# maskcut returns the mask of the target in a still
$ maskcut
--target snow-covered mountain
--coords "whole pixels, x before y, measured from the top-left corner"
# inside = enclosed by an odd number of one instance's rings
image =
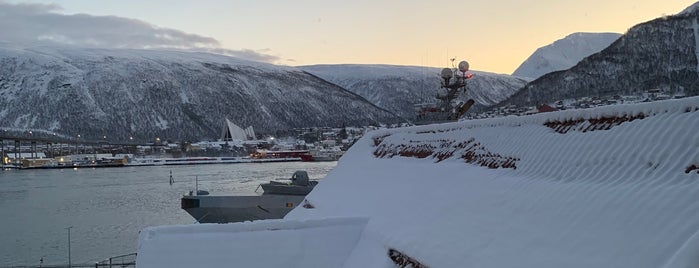
[[[695,5],[676,15],[660,18],[634,26],[625,34],[607,48],[586,58],[570,69],[547,74],[532,82],[502,104],[535,105],[559,100],[583,97],[622,95],[630,95],[654,89],[659,89],[670,94],[679,93],[690,96],[699,94],[698,58],[699,32],[699,10]]]
[[[576,64],[586,57],[598,52],[607,47],[620,37],[622,34],[614,33],[573,33],[553,43],[538,49],[517,68],[513,73],[514,76],[525,77],[535,79],[550,72],[568,69]]]
[[[699,8],[699,2],[696,2],[685,9],[681,12],[677,14],[680,15],[691,15],[692,13],[696,13]]]
[[[374,104],[385,109],[396,113],[407,119],[412,119],[415,115],[414,104],[432,102],[442,80],[439,76],[441,68],[409,66],[381,65],[349,65],[320,65],[304,66],[300,68],[323,79],[339,85],[365,98]],[[460,96],[459,100],[474,99],[477,105],[484,106],[490,106],[498,103],[511,95],[526,84],[526,79],[506,75],[475,71],[473,78],[469,80],[467,94]]]
[[[0,42],[0,128],[41,129],[90,138],[107,136],[111,140],[122,140],[129,137],[149,141],[156,137],[175,140],[217,139],[226,117],[242,127],[252,126],[259,132],[297,127],[355,125],[395,122],[399,120],[395,115],[377,107],[363,98],[340,87],[294,68],[247,61],[215,54],[167,51],[82,49],[63,47],[24,47]]]

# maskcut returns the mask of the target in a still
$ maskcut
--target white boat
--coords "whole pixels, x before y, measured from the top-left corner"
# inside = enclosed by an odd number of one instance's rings
[[[315,149],[309,150],[309,152],[313,159],[313,161],[338,161],[340,158],[344,153],[344,151],[343,151],[338,148],[332,148],[328,149],[323,148],[319,149]]]

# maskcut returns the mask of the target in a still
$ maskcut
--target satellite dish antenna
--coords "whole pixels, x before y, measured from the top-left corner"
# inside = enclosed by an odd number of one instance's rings
[[[461,61],[458,65],[458,69],[463,73],[467,72],[469,69],[469,63],[466,61]]]

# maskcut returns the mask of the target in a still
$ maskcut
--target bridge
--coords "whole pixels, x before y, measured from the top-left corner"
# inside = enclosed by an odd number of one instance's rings
[[[77,144],[100,145],[106,144],[115,145],[136,146],[140,145],[145,146],[154,146],[159,145],[154,142],[150,143],[137,142],[132,140],[125,142],[117,142],[105,139],[98,140],[90,139],[85,139],[79,136],[75,138],[67,137],[63,135],[41,133],[37,134],[30,131],[21,134],[15,133],[9,133],[6,131],[0,131],[0,140],[12,140],[25,142],[29,142],[59,144]]]
[[[79,136],[75,138],[68,137],[52,133],[48,133],[28,131],[19,132],[15,131],[0,130],[0,165],[4,166],[7,164],[17,164],[22,158],[29,159],[37,159],[43,152],[45,157],[50,158],[67,155],[76,154],[120,153],[135,153],[137,146],[148,146],[157,147],[164,146],[155,142],[151,143],[136,142],[132,140],[125,142],[116,142],[104,139],[100,140],[86,139]],[[15,161],[10,163],[10,158]]]

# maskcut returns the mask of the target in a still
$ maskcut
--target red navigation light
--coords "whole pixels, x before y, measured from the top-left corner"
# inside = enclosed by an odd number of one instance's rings
[[[473,77],[473,74],[469,73],[470,74],[466,74],[465,77],[467,79],[469,79]]]

